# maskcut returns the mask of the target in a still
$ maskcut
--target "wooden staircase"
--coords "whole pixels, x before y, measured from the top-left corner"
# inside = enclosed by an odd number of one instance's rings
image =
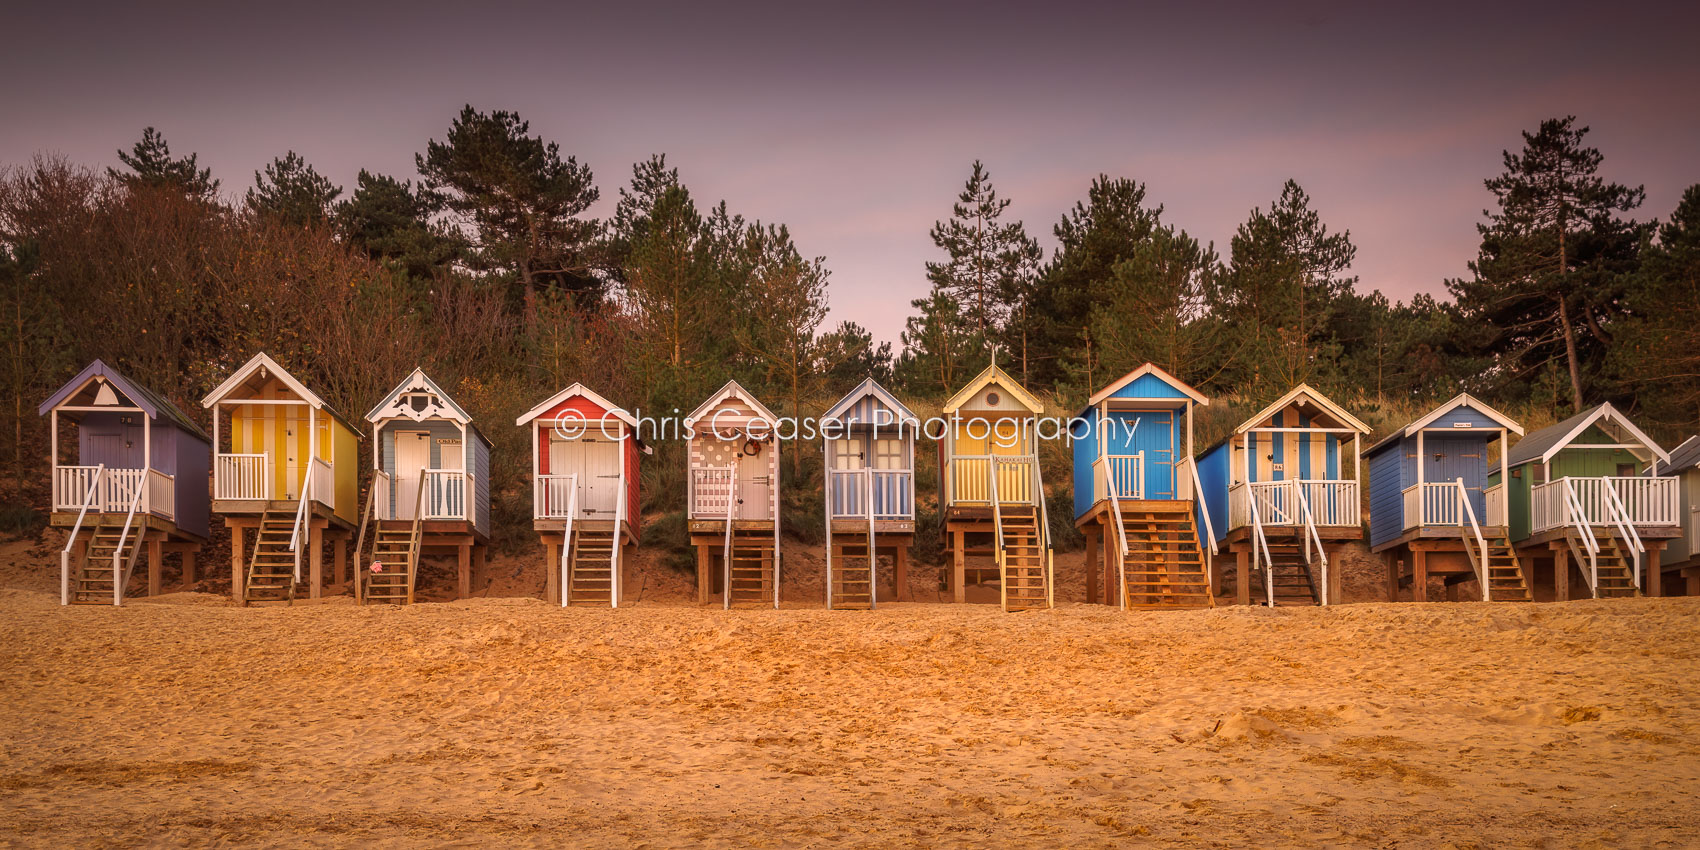
[[[1036,508],[1029,506],[1000,506],[996,513],[1003,545],[1000,560],[1000,577],[1004,611],[1018,611],[1050,608],[1050,595],[1047,578],[1046,551]]]
[[[71,576],[68,601],[72,604],[112,605],[114,601],[114,580],[127,581],[139,550],[140,535],[132,535],[129,542],[136,544],[127,555],[119,558],[119,566],[114,568],[114,557],[124,536],[123,523],[106,523],[97,518],[86,533],[87,544],[82,557]]]
[[[371,559],[382,565],[382,572],[372,572],[370,563],[356,565],[364,571],[365,588],[362,598],[363,604],[411,604],[414,600],[420,545],[420,524],[412,520],[376,520]]]
[[[874,584],[877,574],[877,557],[870,557],[868,541],[865,536],[858,536],[855,542],[840,543],[832,564],[832,591],[831,608],[836,609],[867,610],[874,607]]]
[[[1487,547],[1486,558],[1489,601],[1518,602],[1532,602],[1533,598],[1520,563],[1506,533],[1483,530],[1483,534]],[[1602,562],[1602,582],[1605,575]]]
[[[1266,584],[1272,577],[1274,606],[1279,607],[1312,606],[1320,605],[1320,593],[1312,564],[1305,559],[1301,541],[1286,542],[1268,542],[1270,565],[1267,573],[1260,565],[1248,570],[1249,597],[1251,605],[1268,605],[1270,597]],[[1233,570],[1224,575],[1224,594],[1229,593],[1238,580]]]
[[[618,528],[611,530],[576,528],[573,533],[568,559],[570,566],[567,589],[567,603],[574,607],[610,607],[612,603],[615,548],[618,544]]]
[[[775,543],[772,529],[735,529],[732,534],[729,565],[725,591],[728,608],[743,605],[773,606],[775,585],[773,572]]]
[[[1597,559],[1597,585],[1595,594],[1597,598],[1626,598],[1638,596],[1639,592],[1635,585],[1633,555],[1626,541],[1609,531],[1596,528],[1595,533],[1600,549]]]
[[[1125,607],[1168,609],[1210,607],[1215,605],[1194,519],[1192,502],[1179,500],[1168,503],[1148,502],[1121,505],[1128,550],[1123,555],[1123,568],[1126,579]]]
[[[294,527],[295,512],[291,510],[278,514],[268,508],[262,515],[256,531],[244,588],[243,604],[270,603],[291,603],[295,592],[295,554],[288,548]]]

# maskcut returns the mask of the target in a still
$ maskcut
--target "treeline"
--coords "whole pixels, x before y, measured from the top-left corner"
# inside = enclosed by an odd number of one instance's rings
[[[1415,406],[1465,390],[1511,407],[1566,414],[1577,405],[1613,400],[1666,436],[1694,428],[1700,402],[1700,186],[1667,221],[1634,220],[1643,192],[1602,181],[1599,157],[1570,118],[1543,123],[1487,182],[1490,209],[1471,278],[1446,282],[1454,299],[1393,303],[1349,274],[1355,251],[1348,231],[1329,228],[1299,185],[1289,182],[1267,208],[1254,209],[1222,253],[1165,219],[1162,205],[1135,179],[1100,177],[1053,229],[1059,247],[1047,257],[978,164],[932,236],[940,250],[896,351],[853,322],[826,328],[828,265],[800,250],[784,224],[746,219],[722,202],[696,198],[662,155],[636,164],[617,187],[611,216],[590,216],[602,194],[591,168],[535,134],[517,114],[463,109],[440,139],[424,140],[412,175],[359,174],[353,187],[339,186],[287,151],[236,192],[151,128],[109,166],[91,168],[46,156],[0,174],[0,377],[9,396],[6,500],[15,526],[44,503],[46,435],[33,407],[91,358],[103,358],[202,417],[197,400],[257,350],[267,350],[342,411],[356,418],[415,366],[422,366],[472,412],[503,457],[529,456],[512,419],[558,388],[577,380],[632,408],[688,411],[730,377],[745,383],[782,414],[814,415],[869,373],[923,405],[949,395],[992,357],[1065,407],[1147,359],[1214,395],[1265,401],[1306,380],[1344,400]],[[684,462],[663,445],[644,473],[651,511],[678,511],[683,497]],[[529,514],[522,462],[496,464],[497,526],[517,538]],[[820,489],[814,446],[791,452],[789,499]]]

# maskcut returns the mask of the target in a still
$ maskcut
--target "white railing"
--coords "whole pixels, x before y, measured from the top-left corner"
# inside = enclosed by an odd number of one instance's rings
[[[1104,468],[1107,462],[1105,458],[1101,457],[1094,461],[1093,466],[1094,481],[1104,482],[1103,486],[1111,507],[1118,548],[1117,560],[1119,585],[1119,607],[1125,610],[1127,602],[1127,584],[1125,563],[1128,547],[1125,524],[1120,507],[1120,492],[1115,480],[1107,475]]]
[[[124,592],[129,578],[128,566],[134,563],[134,556],[126,560],[124,550],[129,539],[136,514],[140,506],[144,493],[144,488],[136,486],[126,517],[120,540],[112,555],[113,605],[122,605]],[[136,540],[136,546],[138,550],[145,535],[138,529]],[[121,571],[121,565],[127,568]]]
[[[81,510],[86,506],[98,513],[124,512],[141,490],[142,498],[138,509],[143,513],[157,513],[168,518],[175,516],[174,477],[154,469],[111,468],[102,466],[59,466],[54,468],[52,479],[53,511]],[[92,502],[86,500],[92,487],[95,495]]]
[[[61,553],[61,605],[68,605],[70,593],[70,556],[88,509],[96,503],[99,483],[105,471],[104,464],[92,468],[92,472],[79,478],[87,482],[76,521],[67,539],[67,543]],[[59,481],[55,479],[56,489]]]
[[[618,476],[617,497],[612,540],[611,565],[611,590],[610,607],[618,609],[621,596],[622,570],[622,531],[627,511],[627,483],[624,471]]]
[[[701,476],[702,482],[723,481],[725,486],[724,504],[721,508],[725,516],[723,550],[723,609],[730,610],[732,606],[733,589],[732,584],[732,550],[734,522],[737,512],[736,508],[737,500],[736,495],[739,469],[737,463],[721,469],[698,469],[697,473],[719,473],[713,476]]]
[[[1219,552],[1214,535],[1213,523],[1205,496],[1205,491],[1198,472],[1196,460],[1189,458],[1184,462],[1189,468],[1188,479],[1191,483],[1196,506],[1203,521],[1203,532],[1206,547],[1213,557]],[[1214,566],[1213,559],[1206,559],[1206,575],[1211,587],[1214,587],[1213,577]]]
[[[1632,581],[1637,592],[1641,587],[1641,560],[1645,547],[1624,503],[1615,488],[1605,488],[1607,499],[1606,508],[1610,524],[1615,527],[1621,539],[1629,546],[1633,562]]]
[[[1329,588],[1329,567],[1326,551],[1321,541],[1307,495],[1307,487],[1295,487],[1293,491],[1296,499],[1299,517],[1303,525],[1302,542],[1303,553],[1308,564],[1320,560],[1320,585],[1319,600],[1322,606],[1330,605]],[[1315,558],[1311,552],[1314,545]]]
[[[1294,492],[1288,481],[1275,481],[1273,482],[1254,482],[1249,485],[1249,492],[1261,526],[1284,526],[1294,524],[1296,517]]]
[[[1406,488],[1403,492],[1404,519],[1406,529],[1421,526],[1461,526],[1465,520],[1456,492],[1456,482],[1425,482]]]
[[[1095,500],[1102,500],[1108,497],[1107,483],[1113,479],[1119,498],[1123,499],[1140,500],[1144,499],[1143,452],[1132,455],[1107,455],[1100,459],[1104,461],[1103,465],[1095,464]]]
[[[1263,526],[1284,526],[1301,524],[1303,520],[1296,508],[1302,490],[1303,499],[1311,511],[1313,525],[1320,527],[1353,527],[1361,524],[1361,506],[1359,482],[1350,480],[1307,479],[1234,484],[1229,490],[1229,529],[1244,527],[1250,523],[1249,499],[1256,498]]]
[[[1615,509],[1628,524],[1642,526],[1675,526],[1679,524],[1678,479],[1674,477],[1563,477],[1535,486],[1532,490],[1532,513],[1533,531],[1538,532],[1570,524],[1579,516],[1592,525],[1608,525],[1614,522]],[[1575,496],[1579,513],[1574,517],[1564,513],[1568,500],[1555,489],[1566,482]]]
[[[422,501],[422,520],[460,520],[468,518],[467,508],[468,474],[461,470],[425,470],[421,485],[424,489]]]
[[[953,457],[948,461],[946,480],[949,489],[946,495],[946,504],[980,503],[991,504],[994,495],[990,479],[994,468],[1000,479],[997,488],[1006,504],[1031,504],[1036,458],[1032,455],[974,455]]]
[[[1275,607],[1274,599],[1272,559],[1256,499],[1252,499],[1247,502],[1252,538],[1252,568],[1256,569],[1260,555],[1265,573],[1266,605],[1271,608]]]
[[[1585,576],[1590,589],[1590,595],[1597,598],[1598,594],[1598,557],[1601,550],[1591,524],[1578,520],[1585,515],[1582,505],[1570,481],[1565,478],[1555,482],[1549,482],[1558,484],[1557,492],[1563,503],[1562,513],[1576,520],[1569,523],[1569,531],[1567,538],[1573,552],[1577,555],[1579,560],[1586,560],[1587,568]],[[1583,552],[1575,552],[1577,540],[1582,544]],[[1581,558],[1585,552],[1586,558]]]
[[[333,464],[320,458],[312,458],[309,462],[308,477],[312,479],[311,486],[311,498],[331,509],[335,509],[336,490],[335,485]],[[304,492],[303,499],[307,498]]]
[[[1476,572],[1481,589],[1483,601],[1491,601],[1490,566],[1488,549],[1466,487],[1461,477],[1455,480],[1456,495],[1461,513],[1465,516],[1467,523],[1461,525],[1464,546],[1467,556]],[[1476,547],[1473,551],[1470,546],[1473,541]]]
[[[214,498],[222,500],[270,500],[274,492],[271,476],[273,465],[268,454],[229,454],[221,453],[216,456],[214,483]]]
[[[566,479],[566,486],[565,490],[563,539],[560,558],[561,607],[570,606],[571,586],[573,532],[577,503],[577,474],[564,476],[552,476]],[[618,531],[616,527],[616,542],[618,538]]]
[[[53,469],[52,486],[52,510],[57,511],[68,511],[91,506],[95,497],[93,490],[104,473],[105,465],[96,466],[57,466]],[[104,512],[97,505],[96,512]]]
[[[144,512],[157,514],[170,519],[175,519],[175,477],[151,468],[146,471],[147,483],[147,493],[144,499],[143,508]]]
[[[1502,483],[1485,488],[1484,493],[1485,506],[1484,525],[1491,526],[1504,527],[1508,525],[1508,511],[1506,497],[1506,485]]]
[[[294,582],[299,583],[301,579],[301,557],[303,540],[310,535],[309,529],[310,507],[311,501],[316,498],[314,491],[321,479],[313,465],[325,463],[314,457],[310,462],[309,473],[305,476],[297,507],[288,548],[293,555]],[[330,479],[326,476],[327,484]]]
[[[392,477],[386,472],[382,470],[375,470],[372,482],[372,492],[373,518],[385,520],[394,518],[395,511],[391,501]]]
[[[733,518],[737,512],[736,483],[736,465],[727,467],[699,468],[691,470],[688,504],[691,508],[691,516]]]
[[[534,480],[534,518],[543,519],[557,519],[571,516],[576,510],[577,475],[555,475],[537,475]]]
[[[868,505],[872,505],[872,518],[882,520],[907,519],[913,516],[912,484],[913,480],[912,471],[907,469],[897,470],[864,468],[852,470],[829,470],[827,485],[835,496],[831,501],[833,519],[862,519],[870,516]],[[863,480],[871,476],[871,481]]]

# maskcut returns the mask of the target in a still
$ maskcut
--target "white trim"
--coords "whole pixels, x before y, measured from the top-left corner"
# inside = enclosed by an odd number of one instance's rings
[[[446,408],[456,415],[449,417],[431,417],[435,418],[445,418],[463,425],[470,422],[470,416],[445,391],[420,368],[416,367],[414,371],[385,395],[382,399],[365,417],[368,422],[375,423],[397,417],[391,416],[379,416],[380,412],[395,405],[402,391],[417,383],[422,383],[435,393]]]
[[[632,427],[637,427],[637,421],[629,412],[581,384],[575,383],[557,393],[516,419],[516,426],[525,425],[566,400],[575,397],[583,397],[601,407],[609,413]]]
[[[1254,428],[1256,424],[1269,418],[1304,395],[1330,415],[1350,426],[1346,431],[1356,430],[1367,435],[1372,430],[1360,420],[1307,384],[1300,383],[1287,393],[1236,428],[1236,433],[1245,433],[1255,430],[1270,430]],[[1296,428],[1301,431],[1340,431],[1340,429]]]
[[[1407,437],[1426,428],[1446,414],[1462,406],[1469,406],[1519,436],[1523,436],[1525,432],[1519,424],[1494,408],[1484,403],[1467,393],[1460,394],[1404,428],[1401,432]],[[1472,428],[1471,430],[1492,430]]]
[[[1668,462],[1670,456],[1661,447],[1607,402],[1597,408],[1538,458],[1543,463],[1549,462],[1558,452],[1567,448],[1618,448],[1620,446],[1603,444],[1598,445],[1590,444],[1570,445],[1571,441],[1602,418],[1610,418],[1641,442],[1643,448],[1649,450],[1660,460]]]
[[[261,367],[265,368],[303,401],[315,408],[323,408],[328,407],[323,399],[308,389],[263,351],[258,353],[204,398],[202,403],[204,407],[211,408],[218,402],[223,400]]]
[[[713,409],[726,399],[736,396],[749,403],[755,412],[771,425],[778,427],[778,418],[770,410],[746,390],[735,379],[727,382],[720,390],[697,408],[683,420],[684,427],[689,428],[706,413]]]
[[[1011,396],[1032,414],[1037,415],[1043,413],[1044,407],[1042,402],[1034,396],[994,363],[984,370],[950,398],[941,409],[947,413],[961,409],[974,396],[987,386],[996,383],[1010,392]]]
[[[1154,364],[1147,362],[1092,395],[1087,405],[1095,406],[1111,397],[1114,392],[1146,375],[1154,375],[1181,392],[1198,404],[1208,406],[1209,400],[1196,390]]]
[[[864,397],[872,396],[896,412],[898,423],[919,422],[918,416],[870,376],[821,415],[823,420],[839,418]]]

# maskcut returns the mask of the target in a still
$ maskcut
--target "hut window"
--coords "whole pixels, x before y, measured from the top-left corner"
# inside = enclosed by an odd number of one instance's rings
[[[985,397],[986,404],[990,407],[994,407],[998,405],[1000,401],[1000,397],[998,393],[994,392],[988,392]]]
[[[875,442],[875,468],[891,470],[904,468],[903,459],[903,441],[899,439],[880,439]]]
[[[1616,465],[1617,477],[1634,477],[1637,475],[1636,464],[1631,464],[1620,463]]]
[[[1541,484],[1546,482],[1546,472],[1544,466],[1540,465],[1531,466],[1531,484]]]

